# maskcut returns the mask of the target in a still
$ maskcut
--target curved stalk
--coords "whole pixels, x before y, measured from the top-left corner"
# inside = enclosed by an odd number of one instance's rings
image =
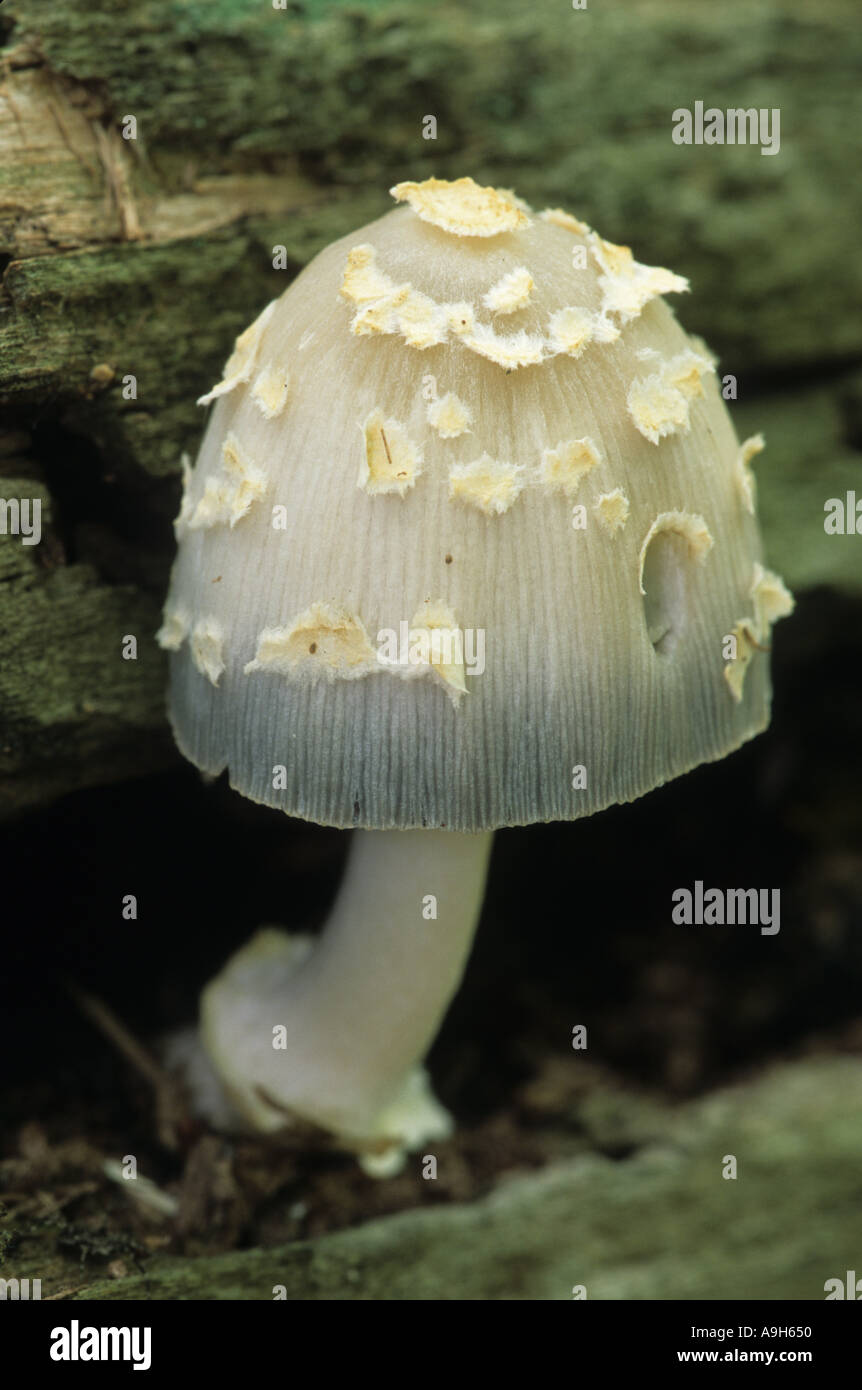
[[[280,1129],[291,1114],[317,1123],[358,1151],[402,1150],[448,1130],[448,1117],[432,1096],[417,1069],[461,980],[482,904],[492,833],[466,834],[438,830],[380,831],[356,830],[345,876],[322,935],[317,940],[265,929],[234,957],[203,993],[201,1021],[203,1042],[234,1105],[256,1129]]]

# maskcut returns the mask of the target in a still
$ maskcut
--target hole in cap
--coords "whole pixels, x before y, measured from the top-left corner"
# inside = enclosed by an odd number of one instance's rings
[[[649,640],[658,654],[666,658],[673,653],[688,624],[690,613],[690,583],[692,576],[693,558],[686,538],[675,532],[663,531],[655,535],[648,544],[644,557],[642,577],[644,613]]]

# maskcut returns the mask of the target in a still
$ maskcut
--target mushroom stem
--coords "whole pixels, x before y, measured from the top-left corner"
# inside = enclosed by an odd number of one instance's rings
[[[431,830],[391,831],[356,830],[343,882],[321,937],[315,941],[270,930],[261,931],[206,988],[202,1000],[202,1039],[235,1107],[258,1129],[277,1130],[291,1114],[319,1124],[359,1151],[405,1149],[449,1130],[448,1118],[415,1069],[424,1056],[461,979],[481,908],[493,834]]]

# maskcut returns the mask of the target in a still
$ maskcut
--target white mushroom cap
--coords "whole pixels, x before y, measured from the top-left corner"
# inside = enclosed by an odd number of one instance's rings
[[[217,399],[177,523],[179,550],[159,640],[173,651],[170,715],[181,751],[209,774],[228,768],[232,786],[250,798],[315,822],[343,827],[479,829],[578,817],[636,797],[705,761],[722,757],[767,726],[769,714],[768,629],[793,603],[777,578],[762,568],[748,444],[740,448],[705,347],[685,334],[660,295],[687,286],[669,271],[643,266],[558,209],[538,216],[506,191],[429,179],[392,190],[406,204],[323,251],[240,338],[220,384],[203,400]],[[485,635],[483,672],[453,651],[403,665],[386,663],[381,633],[446,630]]]

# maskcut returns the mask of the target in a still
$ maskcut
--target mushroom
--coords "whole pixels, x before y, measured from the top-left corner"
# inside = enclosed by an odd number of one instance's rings
[[[239,338],[221,380],[201,401],[216,400],[194,471],[184,462],[185,492],[176,525],[179,547],[159,641],[171,651],[170,717],[181,752],[208,775],[228,769],[231,785],[246,797],[315,823],[355,830],[345,877],[320,939],[260,931],[203,991],[200,1038],[228,1097],[245,1124],[269,1132],[299,1118],[326,1128],[373,1172],[395,1172],[406,1152],[448,1132],[451,1120],[432,1094],[421,1063],[461,978],[481,904],[494,829],[578,817],[633,799],[700,764],[726,756],[769,723],[768,631],[793,600],[762,560],[749,461],[763,440],[738,443],[705,345],[685,335],[662,296],[688,288],[673,272],[644,265],[560,208],[537,214],[509,191],[431,178],[392,189],[398,208],[324,250]]]

